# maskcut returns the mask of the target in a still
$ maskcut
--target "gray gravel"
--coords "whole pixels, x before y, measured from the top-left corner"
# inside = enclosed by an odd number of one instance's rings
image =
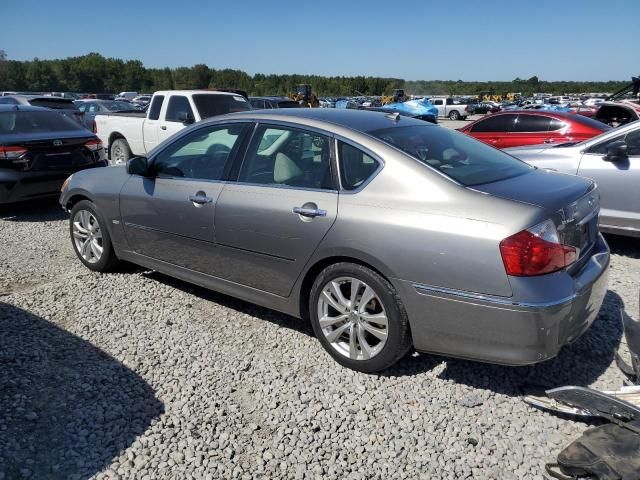
[[[67,217],[52,203],[47,207],[25,206],[0,209],[0,479],[113,478],[266,478],[380,479],[399,478],[450,479],[543,479],[542,466],[589,425],[532,410],[518,398],[521,394],[568,383],[617,388],[623,379],[611,361],[622,336],[617,311],[622,305],[636,315],[640,274],[640,250],[637,240],[612,239],[613,254],[610,287],[601,314],[589,332],[553,360],[533,367],[508,368],[426,355],[411,355],[383,375],[365,375],[341,368],[322,349],[307,325],[293,318],[182,283],[162,275],[131,267],[105,276],[88,272],[74,256],[68,237]]]

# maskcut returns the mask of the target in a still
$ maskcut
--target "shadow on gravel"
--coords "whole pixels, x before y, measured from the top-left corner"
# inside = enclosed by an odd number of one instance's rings
[[[150,272],[145,275],[149,278],[198,297],[202,299],[216,303],[220,305],[257,318],[268,321],[280,327],[288,328],[310,336],[314,336],[313,330],[311,325],[308,321],[301,319],[260,306],[226,295],[156,272]]]
[[[18,222],[36,222],[62,220],[68,217],[68,215],[57,202],[57,198],[47,198],[0,206],[0,220]]]
[[[567,385],[587,386],[596,381],[611,365],[623,334],[619,311],[625,306],[621,297],[612,291],[608,290],[598,317],[587,331],[571,345],[565,346],[555,358],[535,365],[520,367],[512,367],[479,363],[464,360],[426,355],[407,357],[386,372],[385,375],[412,375],[433,369],[439,363],[446,362],[446,367],[439,377],[476,388],[487,389],[506,395],[517,396],[524,394],[535,394],[547,389]]]
[[[151,421],[164,411],[163,404],[156,398],[153,390],[141,377],[95,346],[39,317],[17,307],[0,302],[0,478],[11,479],[34,478],[41,479],[88,479],[103,469],[149,427]]]
[[[605,237],[611,249],[611,253],[626,256],[632,258],[640,258],[640,238],[621,236],[609,234],[606,234]]]

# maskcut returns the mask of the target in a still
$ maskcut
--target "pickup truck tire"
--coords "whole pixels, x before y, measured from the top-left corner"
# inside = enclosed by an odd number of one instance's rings
[[[460,118],[460,114],[459,113],[457,110],[454,110],[449,113],[449,119],[452,120],[457,120]]]
[[[110,148],[110,164],[114,165],[123,164],[127,162],[131,158],[132,154],[129,146],[127,142],[124,138],[117,138],[112,144]]]

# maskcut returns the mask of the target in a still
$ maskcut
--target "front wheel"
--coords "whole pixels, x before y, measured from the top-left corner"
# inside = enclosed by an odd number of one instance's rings
[[[114,141],[111,147],[110,152],[110,163],[113,165],[118,165],[126,163],[132,156],[130,148],[127,142],[124,138],[119,138]]]
[[[457,120],[461,117],[460,116],[459,112],[454,110],[449,113],[449,116],[450,120]]]
[[[94,204],[88,200],[84,200],[79,202],[72,208],[70,216],[70,234],[75,253],[84,265],[91,270],[102,272],[107,271],[113,267],[118,261],[113,248],[108,231]]]
[[[406,354],[412,344],[408,320],[400,299],[390,283],[377,273],[366,267],[350,263],[339,263],[327,267],[316,279],[311,290],[310,301],[310,316],[315,335],[330,355],[340,364],[355,370],[368,373],[382,370],[391,366]]]

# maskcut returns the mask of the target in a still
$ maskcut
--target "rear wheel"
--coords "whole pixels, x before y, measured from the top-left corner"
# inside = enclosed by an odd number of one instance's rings
[[[75,253],[84,265],[91,270],[102,272],[107,271],[113,267],[118,261],[113,249],[110,239],[109,233],[101,216],[93,203],[87,200],[79,201],[72,209],[70,217],[70,234]]]
[[[458,120],[460,117],[460,115],[458,111],[454,110],[450,112],[449,115],[450,120]]]
[[[310,317],[316,336],[327,351],[338,363],[349,368],[363,372],[374,372],[388,368],[405,355],[411,346],[411,338],[407,315],[397,294],[389,282],[371,269],[353,263],[338,263],[328,267],[315,279],[310,296]]]
[[[117,165],[126,163],[132,155],[130,148],[127,142],[124,138],[120,138],[115,140],[112,144],[110,151],[110,164]]]

